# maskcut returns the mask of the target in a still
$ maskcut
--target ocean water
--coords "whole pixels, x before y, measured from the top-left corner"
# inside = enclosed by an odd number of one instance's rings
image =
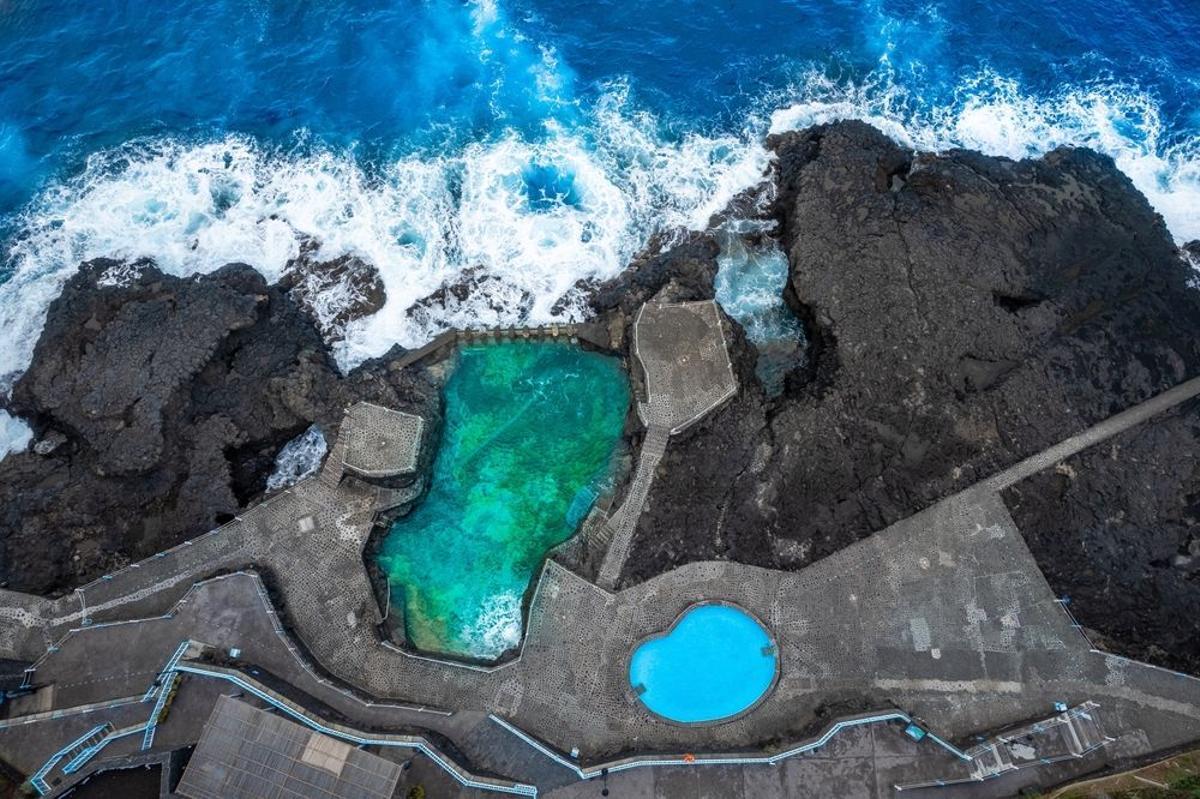
[[[267,479],[265,488],[269,492],[277,491],[288,487],[317,472],[321,466],[328,449],[328,445],[323,433],[318,426],[312,425],[306,431],[283,446],[276,457],[274,468]]]
[[[570,537],[612,476],[629,399],[628,380],[618,360],[562,342],[509,342],[462,348],[443,392],[445,423],[427,494],[410,514],[397,521],[383,540],[377,562],[390,581],[396,609],[402,603],[407,640],[420,650],[490,660],[520,643],[522,630],[521,601],[549,549]]]
[[[0,459],[11,453],[24,452],[32,441],[32,432],[28,425],[19,418],[15,418],[3,410],[0,410]]]
[[[556,301],[568,319],[583,313],[570,291],[576,280],[614,275],[655,231],[702,227],[734,194],[759,181],[769,158],[760,145],[766,131],[849,117],[865,118],[914,148],[972,147],[1017,158],[1064,144],[1088,145],[1110,154],[1163,215],[1178,240],[1200,236],[1200,4],[1187,0],[750,0],[740,2],[573,0],[405,0],[401,2],[242,0],[70,3],[43,0],[0,2],[0,391],[28,362],[48,305],[82,258],[150,256],[172,274],[204,272],[236,259],[278,278],[304,239],[315,238],[326,257],[355,252],[381,270],[390,299],[381,313],[352,325],[336,354],[346,368],[400,343],[411,347],[447,325],[550,320]],[[403,312],[413,302],[473,266],[499,278],[486,295],[441,316],[410,318]]]
[[[736,234],[724,233],[719,237],[721,244],[715,288],[717,300],[727,312],[741,324],[748,339],[757,349],[756,373],[769,395],[779,395],[783,390],[787,373],[803,364],[806,338],[802,323],[782,301],[781,297],[787,281],[788,267],[787,257],[778,243],[771,238],[749,243]]]

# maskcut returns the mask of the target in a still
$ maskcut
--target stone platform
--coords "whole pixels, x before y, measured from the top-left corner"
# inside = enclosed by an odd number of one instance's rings
[[[634,325],[634,353],[645,374],[647,399],[638,406],[639,416],[648,428],[664,427],[674,434],[680,432],[736,393],[738,386],[728,354],[719,308],[714,301],[669,304],[647,303],[639,312]]]
[[[598,575],[598,584],[609,590],[616,585],[629,554],[637,522],[650,491],[655,471],[668,445],[669,437],[680,432],[736,394],[738,383],[730,361],[719,308],[714,301],[669,304],[649,303],[643,306],[634,323],[634,354],[645,376],[646,399],[638,403],[638,414],[648,429],[639,450],[639,461],[624,502],[608,521],[603,535],[610,541]]]
[[[488,717],[494,715],[580,767],[597,768],[645,753],[728,753],[731,759],[811,737],[836,716],[894,708],[966,751],[981,733],[1047,717],[1057,705],[1099,704],[1109,744],[1057,765],[1051,773],[1065,778],[1108,762],[1140,758],[1200,739],[1200,680],[1093,650],[1048,587],[996,491],[1047,463],[1035,458],[793,574],[722,562],[695,563],[614,594],[548,561],[531,600],[521,656],[496,668],[446,662],[410,653],[379,639],[380,615],[361,558],[373,519],[392,491],[349,477],[313,477],[262,503],[221,529],[51,601],[0,591],[0,656],[36,661],[28,682],[38,690],[7,703],[0,752],[23,768],[47,756],[98,717],[117,724],[183,640],[196,641],[293,692],[318,715],[333,713],[362,728],[430,731],[447,739],[474,768],[568,797],[596,787]],[[773,692],[750,714],[724,725],[683,728],[647,714],[628,689],[627,661],[634,643],[666,628],[688,605],[701,598],[733,601],[765,621],[780,646],[781,676]],[[629,796],[678,796],[689,790],[724,796],[797,796],[838,782],[849,796],[892,796],[896,785],[960,778],[970,770],[928,740],[917,743],[893,725],[853,731],[779,765],[704,765],[703,774],[685,765],[653,765],[655,756],[608,777]],[[1054,449],[1055,460],[1200,392],[1200,381],[1192,381]],[[1005,796],[1046,778],[1033,769],[1009,772],[971,786],[971,796]],[[183,712],[154,747],[177,747],[193,733]],[[188,689],[197,715],[216,695]],[[688,416],[686,409],[666,415],[661,429]],[[668,312],[689,325],[691,310]]]

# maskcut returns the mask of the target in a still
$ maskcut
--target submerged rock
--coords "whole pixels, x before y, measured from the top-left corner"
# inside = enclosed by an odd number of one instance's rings
[[[309,314],[327,342],[343,339],[346,325],[351,321],[377,313],[386,304],[386,291],[381,277],[375,267],[354,255],[346,255],[327,261],[316,260],[317,245],[310,240],[302,244],[299,256],[288,263],[279,287],[288,291],[295,302]]]
[[[516,316],[518,326],[525,323],[533,307],[535,297],[527,291],[480,267],[472,267],[463,270],[432,293],[418,300],[405,311],[407,315],[427,329],[470,328]]]
[[[0,580],[12,588],[43,593],[66,588],[212,528],[262,492],[280,447],[314,424],[335,432],[345,407],[358,398],[428,413],[436,422],[437,390],[420,375],[388,370],[386,361],[372,361],[345,378],[339,375],[312,320],[283,288],[269,285],[249,266],[234,264],[198,278],[173,278],[144,263],[118,283],[106,279],[118,262],[99,260],[84,264],[51,307],[30,368],[15,385],[9,406],[32,424],[40,442],[33,452],[10,455],[0,463]]]
[[[774,137],[781,239],[791,266],[785,298],[805,322],[809,349],[806,370],[791,379],[785,396],[771,406],[753,389],[672,442],[639,527],[624,582],[636,582],[691,560],[725,558],[772,567],[799,568],[1200,371],[1200,295],[1188,285],[1193,276],[1158,216],[1108,158],[1085,150],[1059,149],[1038,160],[1017,162],[961,151],[938,155],[909,153],[866,124],[849,122]],[[1137,465],[1119,460],[1104,466],[1123,485],[1136,486]],[[1155,556],[1136,540],[1129,543],[1131,568]],[[1183,612],[1183,607],[1138,609],[1141,615]],[[1077,551],[1081,567],[1091,555]]]

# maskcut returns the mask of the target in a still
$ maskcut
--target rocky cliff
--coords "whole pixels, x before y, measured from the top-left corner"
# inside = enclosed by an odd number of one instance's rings
[[[963,151],[913,155],[865,124],[850,122],[774,137],[780,239],[791,263],[786,299],[806,323],[809,345],[806,370],[790,376],[786,396],[772,403],[754,386],[670,446],[639,527],[624,582],[637,582],[691,559],[726,558],[776,568],[797,569],[1138,401],[1200,372],[1200,293],[1188,285],[1194,276],[1157,215],[1109,159],[1086,150],[1057,150],[1038,160],[1015,162]],[[1188,550],[1188,540],[1149,543],[1144,534],[1157,516],[1142,512],[1125,528],[1124,561],[1099,563],[1087,548],[1040,547],[1039,542],[1065,537],[1076,522],[1069,508],[1036,517],[1048,530],[1030,540],[1038,559],[1059,558],[1060,591],[1069,592],[1071,572],[1103,570],[1110,577],[1103,601],[1124,604],[1123,625],[1186,611],[1200,594],[1194,571],[1160,607],[1127,590],[1172,545]],[[1098,502],[1115,514],[1141,490],[1136,459],[1104,460],[1106,494],[1080,489],[1069,502]],[[1182,428],[1177,446],[1200,452],[1200,441]],[[1097,625],[1112,606],[1096,608]],[[1172,536],[1189,536],[1182,524]]]
[[[366,364],[343,379],[333,364],[309,310],[301,305],[292,286],[270,286],[249,266],[233,264],[195,280],[166,276],[150,265],[97,260],[83,265],[51,307],[31,365],[14,387],[9,407],[32,423],[38,438],[30,451],[0,461],[0,581],[11,588],[42,593],[65,589],[214,527],[262,492],[279,448],[315,423],[332,438],[347,404],[362,398],[438,417],[438,389],[419,372],[390,370],[388,358]]]

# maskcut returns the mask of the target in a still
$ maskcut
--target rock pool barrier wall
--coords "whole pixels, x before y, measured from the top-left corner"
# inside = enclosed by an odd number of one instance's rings
[[[406,352],[396,360],[396,368],[401,369],[430,357],[444,349],[462,343],[479,343],[515,340],[550,340],[565,339],[575,341],[581,340],[606,351],[611,351],[612,347],[604,328],[596,324],[582,323],[554,324],[530,327],[489,328],[476,330],[455,328],[441,333],[422,346]]]

